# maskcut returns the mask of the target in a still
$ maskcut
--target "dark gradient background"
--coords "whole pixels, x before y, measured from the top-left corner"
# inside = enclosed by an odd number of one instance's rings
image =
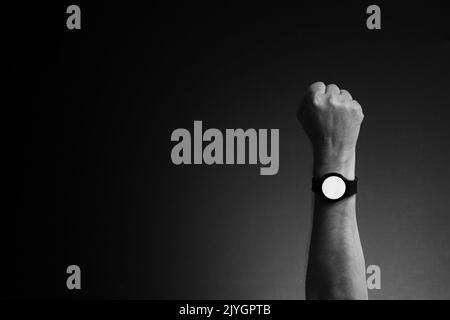
[[[5,113],[11,128],[11,170],[16,174],[11,188],[17,197],[11,223],[6,223],[9,249],[2,262],[9,269],[2,294],[9,297],[50,298],[254,299],[303,299],[312,203],[310,183],[312,159],[309,143],[296,119],[296,110],[306,86],[319,80],[346,88],[362,104],[365,115],[358,144],[357,168],[360,184],[357,205],[359,226],[367,265],[376,264],[382,268],[382,289],[369,291],[371,299],[450,299],[450,186],[449,153],[450,85],[448,18],[439,2],[382,4],[382,30],[367,31],[365,7],[373,3],[338,1],[313,5],[299,2],[294,6],[228,6],[134,4],[127,2],[114,4],[78,2],[82,10],[82,31],[67,31],[65,8],[72,3],[19,5],[7,12],[14,43],[13,58],[8,61],[8,79],[13,97]],[[280,128],[280,170],[276,176],[259,176],[259,166],[174,166],[170,159],[172,130],[181,127],[193,131],[193,120],[202,120],[204,128]],[[74,292],[66,290],[66,266],[77,263],[82,269],[82,291]]]

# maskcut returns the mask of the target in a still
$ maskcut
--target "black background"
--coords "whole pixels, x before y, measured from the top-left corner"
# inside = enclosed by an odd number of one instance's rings
[[[96,3],[81,2],[82,30],[67,30],[65,9],[72,3],[15,5],[4,12],[13,42],[12,59],[6,61],[11,98],[5,109],[9,162],[6,173],[12,173],[13,211],[5,215],[6,238],[3,264],[7,269],[3,295],[10,297],[45,298],[296,299],[304,298],[304,278],[310,223],[311,201],[310,187],[311,161],[310,147],[294,115],[306,85],[319,80],[348,89],[363,106],[365,117],[359,141],[357,173],[361,180],[358,208],[359,226],[367,263],[379,265],[382,270],[382,290],[370,291],[371,299],[450,298],[449,186],[449,67],[450,45],[444,8],[440,2],[381,4],[382,30],[367,31],[365,8],[372,3],[335,1],[329,3],[264,6],[186,4]],[[280,170],[276,176],[260,176],[258,166],[174,166],[170,160],[172,130],[180,127],[192,130],[194,120],[202,120],[205,128],[280,128]],[[66,266],[76,264],[82,268],[82,291],[69,291],[66,287]]]

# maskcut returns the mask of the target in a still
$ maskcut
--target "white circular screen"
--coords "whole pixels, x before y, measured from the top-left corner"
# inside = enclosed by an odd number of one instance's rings
[[[330,199],[334,200],[339,198],[343,196],[345,192],[346,188],[345,183],[340,177],[335,176],[331,176],[327,178],[323,181],[322,187],[322,191],[325,196]]]

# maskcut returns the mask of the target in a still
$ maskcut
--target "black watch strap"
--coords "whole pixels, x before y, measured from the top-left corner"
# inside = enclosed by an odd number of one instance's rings
[[[358,189],[358,179],[356,176],[354,180],[349,180],[347,179],[342,175],[338,173],[333,173],[333,172],[324,175],[320,177],[313,177],[312,180],[312,191],[323,198],[329,201],[338,201],[345,198],[353,195],[357,193]],[[345,183],[346,185],[346,189],[344,194],[339,198],[335,200],[330,199],[324,196],[322,190],[322,185],[325,179],[326,179],[331,176],[337,176],[341,178]]]

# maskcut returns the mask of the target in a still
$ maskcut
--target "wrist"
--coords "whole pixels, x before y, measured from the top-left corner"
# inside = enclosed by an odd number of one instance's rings
[[[320,156],[315,156],[314,159],[313,169],[313,173],[315,177],[319,177],[331,172],[335,172],[343,175],[346,179],[353,180],[355,179],[355,169],[356,157],[355,152],[351,152],[351,153],[345,156],[338,157]]]

